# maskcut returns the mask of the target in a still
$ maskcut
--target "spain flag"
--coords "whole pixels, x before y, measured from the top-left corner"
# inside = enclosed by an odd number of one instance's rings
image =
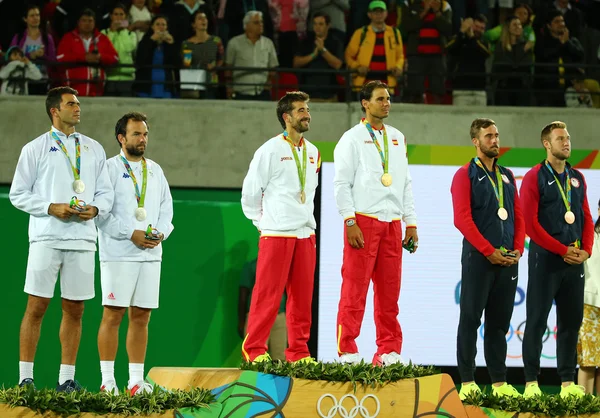
[[[396,139],[392,139],[392,142],[394,146],[398,146],[398,140]]]
[[[311,155],[309,158],[310,159],[310,163],[313,164],[314,164],[314,159]]]

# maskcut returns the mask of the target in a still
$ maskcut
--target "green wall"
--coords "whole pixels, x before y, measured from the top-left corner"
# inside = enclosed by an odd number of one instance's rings
[[[149,330],[149,343],[145,371],[154,366],[197,366],[202,367],[237,366],[241,360],[240,348],[241,342],[236,333],[238,282],[243,263],[256,257],[258,233],[241,211],[239,190],[183,190],[172,190],[174,202],[174,232],[164,244],[160,306],[152,315]],[[0,186],[0,217],[3,227],[2,251],[4,264],[0,281],[0,317],[5,319],[2,343],[0,347],[0,384],[11,386],[18,383],[19,329],[27,298],[23,291],[28,249],[28,215],[15,209],[9,202],[7,186]],[[98,390],[100,383],[99,361],[96,338],[102,312],[100,298],[99,263],[96,264],[96,298],[87,302],[83,322],[83,334],[77,363],[76,378],[90,390]],[[34,368],[35,379],[37,387],[52,387],[56,384],[60,360],[60,348],[58,333],[61,315],[58,285],[54,297],[44,320]],[[117,384],[122,387],[128,383],[128,363],[125,348],[126,320],[121,327],[120,345],[116,363]]]

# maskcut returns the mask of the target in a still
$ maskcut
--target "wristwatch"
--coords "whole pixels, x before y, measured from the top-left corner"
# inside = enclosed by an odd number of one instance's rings
[[[354,218],[350,218],[345,221],[346,226],[349,227],[353,226],[357,223],[356,222]]]

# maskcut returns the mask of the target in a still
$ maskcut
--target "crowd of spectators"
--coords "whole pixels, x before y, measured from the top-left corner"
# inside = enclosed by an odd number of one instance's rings
[[[515,0],[124,0],[24,0],[0,0],[0,94],[44,94],[50,86],[69,84],[83,96],[130,96],[158,98],[272,100],[287,91],[299,88],[308,92],[314,101],[350,100],[366,81],[381,80],[389,85],[396,101],[436,104],[600,107],[600,0],[530,0],[515,5]]]

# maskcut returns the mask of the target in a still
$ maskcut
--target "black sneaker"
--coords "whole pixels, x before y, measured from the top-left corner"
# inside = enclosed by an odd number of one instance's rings
[[[19,387],[23,387],[31,385],[32,386],[34,390],[36,390],[35,383],[34,385],[34,380],[31,378],[25,378],[27,379],[23,379],[19,384]]]
[[[76,381],[71,379],[66,381],[62,384],[63,385],[57,384],[56,391],[59,392],[63,392],[70,393],[74,391],[77,391],[82,390],[82,386]]]

